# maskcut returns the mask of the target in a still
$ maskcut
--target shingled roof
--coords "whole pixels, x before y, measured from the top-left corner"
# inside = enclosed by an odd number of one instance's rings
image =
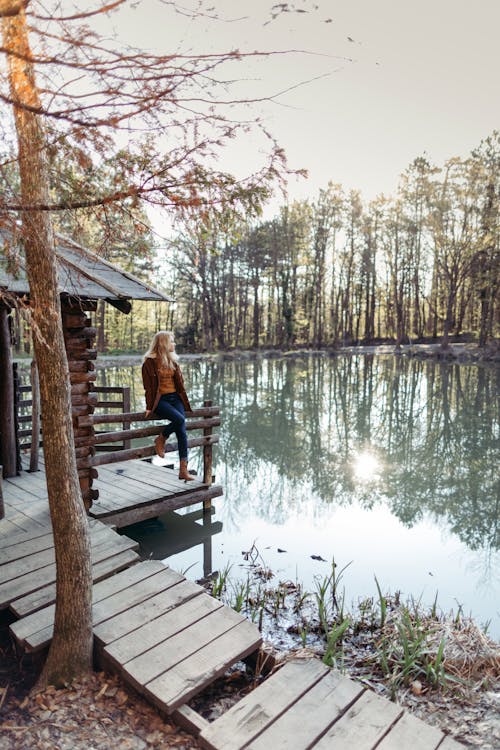
[[[173,301],[170,297],[115,265],[105,260],[67,237],[56,234],[56,247],[58,282],[59,292],[79,299],[104,299],[126,311],[124,303],[128,300]],[[0,233],[0,289],[19,295],[29,294],[29,287],[24,264],[24,257],[18,249],[13,247],[8,234],[3,229]],[[3,252],[5,245],[9,245],[9,253]]]

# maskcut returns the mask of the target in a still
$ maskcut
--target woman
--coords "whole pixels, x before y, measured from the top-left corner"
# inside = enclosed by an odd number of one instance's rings
[[[159,331],[154,336],[150,346],[144,357],[142,372],[146,403],[146,417],[153,416],[162,419],[167,419],[170,423],[163,428],[162,432],[155,440],[156,453],[163,458],[165,454],[165,442],[174,431],[177,437],[180,462],[179,478],[188,481],[195,479],[188,472],[187,466],[188,460],[188,453],[187,436],[185,424],[185,410],[192,411],[184,386],[183,378],[175,348],[175,343],[173,333],[168,331]]]

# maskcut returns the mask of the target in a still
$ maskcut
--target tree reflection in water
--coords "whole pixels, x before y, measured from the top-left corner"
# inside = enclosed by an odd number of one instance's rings
[[[355,503],[366,509],[385,507],[408,528],[425,519],[446,528],[472,550],[479,551],[486,569],[500,545],[498,525],[500,490],[498,471],[499,416],[499,369],[494,367],[454,364],[381,355],[366,355],[329,357],[320,355],[232,360],[199,360],[183,364],[192,404],[211,399],[221,407],[223,420],[219,443],[214,452],[214,469],[225,493],[225,524],[236,523],[249,510],[267,522],[279,525],[306,506],[317,517],[334,506],[348,508]],[[99,373],[100,383],[131,385],[136,409],[144,408],[139,366],[132,368],[110,368]]]

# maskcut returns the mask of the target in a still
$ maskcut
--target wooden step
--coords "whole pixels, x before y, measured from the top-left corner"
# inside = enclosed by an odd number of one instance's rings
[[[238,750],[245,748],[256,750],[307,750],[311,748],[322,750],[420,750],[459,750],[462,746],[436,729],[410,715],[401,708],[335,671],[331,670],[316,659],[290,661],[215,721],[201,730],[199,738],[203,747],[212,750]]]

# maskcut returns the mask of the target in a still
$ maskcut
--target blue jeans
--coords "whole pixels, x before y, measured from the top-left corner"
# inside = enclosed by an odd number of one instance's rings
[[[177,393],[171,393],[162,395],[158,404],[155,409],[155,415],[161,419],[165,419],[169,420],[170,424],[165,426],[161,432],[166,439],[175,431],[178,443],[179,458],[187,460],[188,454],[187,436],[185,422],[185,410],[183,402]]]

